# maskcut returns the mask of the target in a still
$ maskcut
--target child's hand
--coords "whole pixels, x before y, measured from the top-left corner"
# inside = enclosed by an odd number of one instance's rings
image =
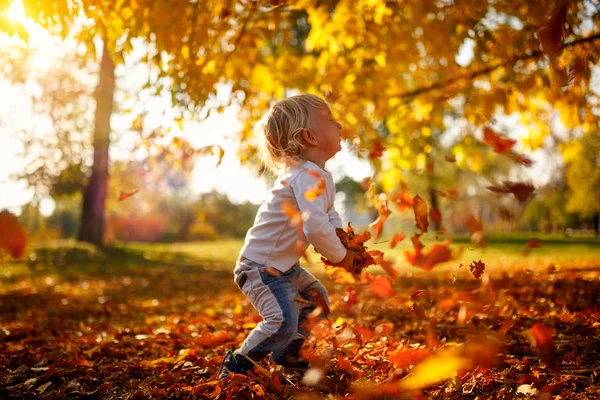
[[[348,271],[354,271],[354,266],[359,263],[363,261],[363,259],[361,255],[353,251],[348,249],[345,257],[337,264],[341,267],[347,270]]]

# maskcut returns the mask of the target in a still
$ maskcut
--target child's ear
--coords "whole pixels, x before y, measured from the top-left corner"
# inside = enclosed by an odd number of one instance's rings
[[[316,145],[317,144],[317,140],[316,139],[308,129],[304,129],[302,132],[302,136],[305,142],[312,145]]]

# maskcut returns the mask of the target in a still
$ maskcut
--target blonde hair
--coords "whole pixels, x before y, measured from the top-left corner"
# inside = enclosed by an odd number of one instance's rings
[[[280,173],[288,166],[306,161],[302,133],[306,129],[312,129],[310,122],[310,109],[329,109],[327,102],[318,96],[311,94],[303,94],[290,97],[275,103],[270,109],[258,122],[255,127],[255,133],[259,139],[259,155],[263,163],[274,173]]]

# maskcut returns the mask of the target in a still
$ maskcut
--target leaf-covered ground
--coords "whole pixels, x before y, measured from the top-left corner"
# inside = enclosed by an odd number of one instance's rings
[[[335,283],[328,277],[320,275],[332,299],[332,313],[325,324],[316,325],[303,353],[318,366],[307,376],[288,374],[265,360],[252,379],[236,375],[232,380],[216,382],[215,377],[226,350],[237,348],[260,318],[232,281],[231,272],[189,267],[100,258],[93,261],[53,258],[53,269],[40,269],[33,263],[25,273],[3,279],[0,289],[0,398],[105,398],[112,399],[181,398],[386,398],[600,398],[599,376],[600,364],[600,283],[597,265],[540,265],[534,270],[514,269],[478,279],[460,269],[460,274],[421,273],[403,274],[393,283],[391,296],[369,283],[352,285]],[[407,378],[417,375],[440,383],[407,385]],[[323,267],[311,269],[319,275]]]

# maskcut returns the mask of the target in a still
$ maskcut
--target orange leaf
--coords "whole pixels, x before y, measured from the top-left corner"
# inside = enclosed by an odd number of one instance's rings
[[[390,242],[390,248],[394,248],[397,244],[401,242],[406,238],[406,234],[403,232],[399,233],[396,233],[392,238]]]
[[[378,209],[379,217],[368,226],[373,229],[374,233],[374,239],[376,240],[380,237],[383,227],[384,222],[386,221],[391,212],[388,207],[387,200],[383,200],[380,205]]]
[[[292,201],[288,200],[284,200],[282,203],[282,212],[289,218],[292,225],[297,227],[298,236],[302,234],[303,225],[303,221],[302,216],[298,209]]]
[[[0,248],[5,250],[15,259],[20,258],[23,254],[27,245],[28,237],[25,229],[18,221],[16,216],[7,211],[2,211],[0,214]]]
[[[409,208],[413,206],[413,199],[410,195],[406,190],[402,190],[395,195],[393,200],[396,204],[400,210],[402,212]]]
[[[224,331],[219,331],[214,333],[208,332],[201,336],[199,339],[195,340],[195,344],[204,347],[213,347],[221,344],[230,340],[231,340],[232,336],[231,334]]]
[[[493,146],[496,153],[504,153],[508,151],[513,147],[517,140],[510,139],[497,134],[492,128],[486,126],[483,128],[483,132],[484,142]]]
[[[428,211],[428,207],[426,202],[417,194],[413,199],[413,207],[416,223],[417,228],[421,230],[422,233],[427,232],[429,223],[427,217]]]
[[[556,368],[556,353],[553,341],[554,331],[553,329],[541,323],[536,323],[528,330],[535,340],[535,344],[540,353],[541,360],[552,368]]]
[[[134,195],[139,192],[139,189],[136,188],[136,189],[130,192],[128,192],[120,191],[119,197],[118,200],[121,201],[122,201]]]
[[[392,295],[393,293],[390,281],[386,276],[377,276],[373,281],[368,287],[373,293],[380,297],[386,297]]]
[[[311,188],[304,193],[305,198],[310,201],[315,201],[318,196],[322,195],[325,189],[325,181],[323,177],[316,171],[312,170],[308,170],[309,174],[318,179],[314,187]]]

